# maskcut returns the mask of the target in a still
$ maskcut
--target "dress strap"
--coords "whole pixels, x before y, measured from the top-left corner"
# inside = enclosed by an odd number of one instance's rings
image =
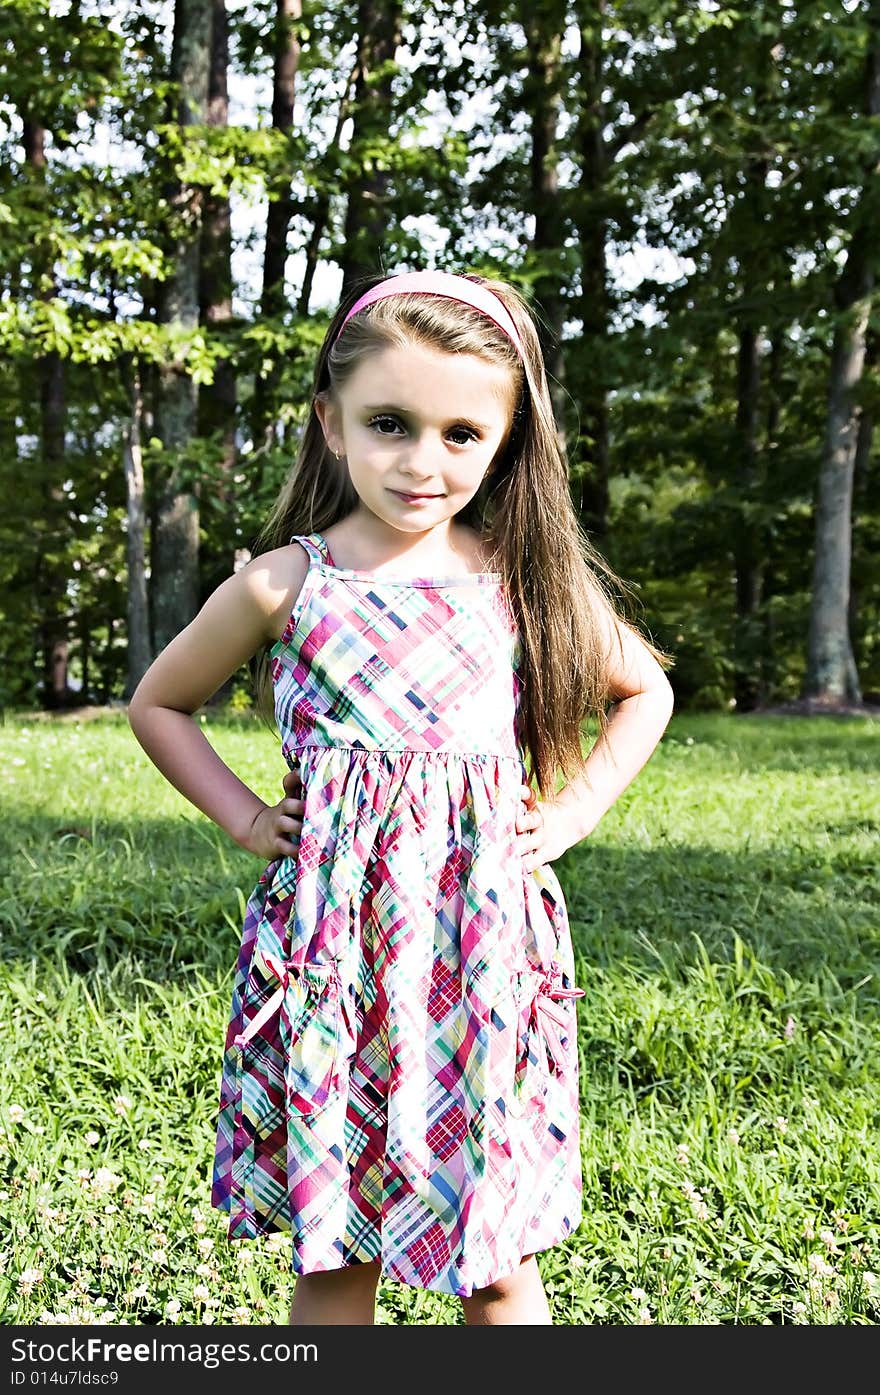
[[[288,541],[293,542],[298,542],[304,547],[313,562],[325,562],[329,565],[333,565],[328,545],[320,533],[315,532],[309,535],[293,535]]]

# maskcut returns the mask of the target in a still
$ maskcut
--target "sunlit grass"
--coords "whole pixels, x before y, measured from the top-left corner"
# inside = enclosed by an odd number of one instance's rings
[[[676,716],[650,762],[587,841],[554,865],[568,901],[579,966],[584,1221],[571,1241],[539,1257],[557,1324],[876,1323],[880,1314],[880,1225],[878,968],[880,964],[880,722]],[[290,1301],[289,1238],[230,1244],[208,1201],[221,1052],[244,904],[261,866],[185,802],[151,766],[121,714],[92,722],[8,718],[0,730],[0,973],[6,1066],[0,1086],[0,1300],[5,1322],[284,1323]],[[263,798],[279,799],[285,767],[277,743],[261,725],[210,718],[204,728],[223,757]],[[380,1322],[460,1322],[457,1300],[388,1283],[380,1291]]]

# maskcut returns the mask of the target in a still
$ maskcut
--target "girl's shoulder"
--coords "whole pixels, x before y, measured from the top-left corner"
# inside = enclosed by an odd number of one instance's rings
[[[248,586],[265,616],[268,643],[273,643],[281,638],[290,615],[300,595],[310,564],[310,558],[306,549],[299,543],[291,542],[261,554],[247,563],[243,571],[248,574]]]

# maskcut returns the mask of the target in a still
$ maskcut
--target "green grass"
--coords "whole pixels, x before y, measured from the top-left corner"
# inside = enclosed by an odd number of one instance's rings
[[[575,1237],[539,1257],[555,1320],[559,1324],[876,1324],[880,1315],[880,1033],[879,722],[675,715],[650,762],[589,838],[554,865],[565,890],[579,964],[584,1220]],[[120,714],[89,722],[8,718],[0,730],[0,978],[6,1063],[0,1088],[0,1308],[3,1323],[91,1322],[286,1323],[291,1289],[288,1238],[231,1244],[208,1202],[221,1052],[244,903],[262,867],[183,800],[151,766]],[[285,767],[276,741],[256,723],[211,719],[205,728],[222,757],[266,799],[278,800]],[[388,1283],[379,1290],[379,1322],[458,1323],[458,1301]]]

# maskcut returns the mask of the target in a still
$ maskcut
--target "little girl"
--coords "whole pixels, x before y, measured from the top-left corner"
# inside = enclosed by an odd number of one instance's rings
[[[311,406],[299,453],[250,562],[221,585],[146,673],[129,706],[131,729],[154,763],[188,799],[266,865],[248,903],[223,1066],[212,1203],[228,1210],[230,1239],[289,1230],[296,1281],[292,1323],[371,1323],[379,1275],[461,1298],[467,1324],[550,1322],[535,1254],[573,1234],[581,1215],[578,1068],[573,951],[563,893],[549,864],[586,836],[650,757],[672,714],[669,659],[619,616],[603,578],[619,581],[582,535],[572,506],[535,325],[523,296],[501,281],[431,271],[388,277],[344,298],[318,355]],[[260,655],[260,692],[271,694],[288,770],[280,803],[269,807],[223,763],[191,716],[240,666]],[[598,719],[599,736],[585,764],[579,734],[587,717]]]

